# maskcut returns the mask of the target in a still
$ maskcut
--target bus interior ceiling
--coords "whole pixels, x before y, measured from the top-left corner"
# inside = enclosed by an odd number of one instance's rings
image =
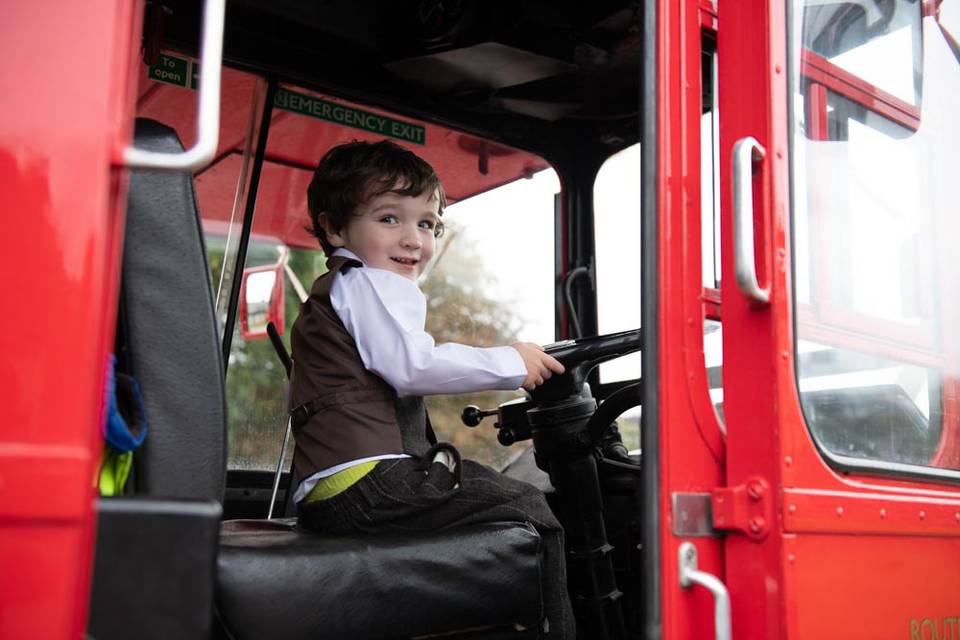
[[[456,2],[452,3],[332,0],[328,2],[232,0],[228,5],[224,55],[227,66],[277,78],[284,82],[399,115],[422,120],[542,155],[564,176],[566,167],[584,163],[590,157],[597,168],[603,159],[639,140],[641,15],[639,3],[614,0],[593,3],[509,2]],[[202,4],[194,0],[164,0],[161,18],[146,18],[144,42],[194,55],[197,49]],[[485,181],[476,171],[481,153],[494,155],[504,150],[481,148],[480,142],[465,134],[453,146],[458,153],[431,159],[431,143],[424,154],[443,168],[454,154],[468,158],[472,176],[458,182],[456,175],[442,176],[453,200],[462,199],[545,167],[541,164],[516,163],[513,175]],[[247,120],[234,122],[226,109],[220,151],[243,135],[231,135],[231,126],[242,134]],[[316,160],[317,145],[303,144],[305,154],[285,159],[308,170]],[[223,97],[230,99],[229,69],[225,70]]]

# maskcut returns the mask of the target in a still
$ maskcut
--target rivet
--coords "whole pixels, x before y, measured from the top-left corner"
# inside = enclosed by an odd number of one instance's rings
[[[780,64],[776,64],[775,67],[775,72],[776,74],[780,74],[782,69]]]
[[[842,517],[844,513],[844,509],[841,505],[840,507],[837,507],[836,512],[838,516],[838,517]]]
[[[924,520],[926,515],[925,512],[926,511],[920,511],[919,516],[921,520]]]
[[[885,509],[881,508],[880,511],[880,517],[881,519],[885,519],[887,514]]]
[[[796,505],[791,504],[788,508],[789,513],[793,514],[796,513],[797,509]]]
[[[784,460],[785,466],[790,467],[793,463],[792,456],[787,455]]]
[[[789,554],[788,555],[788,561],[790,564],[794,564],[796,559],[796,558],[795,554],[791,553]]]
[[[781,353],[781,358],[784,360],[788,360],[789,356],[789,352],[787,350],[783,350]]]
[[[955,519],[959,524],[960,522],[960,512],[956,512],[958,513],[955,513]]]
[[[783,157],[783,150],[779,148],[776,151],[776,156],[778,159],[782,159]]]

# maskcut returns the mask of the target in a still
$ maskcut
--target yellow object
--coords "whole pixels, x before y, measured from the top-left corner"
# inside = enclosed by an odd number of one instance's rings
[[[98,486],[101,496],[111,496],[122,495],[132,466],[133,452],[118,452],[109,447],[105,447],[103,460],[100,469]]]
[[[368,474],[380,461],[375,460],[356,465],[319,480],[306,497],[305,502],[312,502],[330,499],[346,490]]]

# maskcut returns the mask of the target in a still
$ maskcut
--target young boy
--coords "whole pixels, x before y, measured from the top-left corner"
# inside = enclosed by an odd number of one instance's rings
[[[531,485],[507,477],[473,461],[462,460],[451,444],[428,442],[428,424],[422,395],[536,387],[564,367],[535,344],[521,343],[492,349],[450,343],[437,346],[424,329],[427,302],[415,282],[433,256],[436,240],[442,233],[443,188],[432,168],[416,155],[386,140],[378,143],[355,142],[335,147],[321,159],[307,192],[313,231],[327,256],[328,272],[318,278],[293,327],[291,338],[294,363],[289,400],[296,443],[294,465],[303,481],[295,494],[301,525],[328,533],[434,530],[473,523],[512,520],[529,521],[540,533],[543,545],[545,611],[549,638],[572,638],[576,635],[566,585],[562,530],[541,493]]]

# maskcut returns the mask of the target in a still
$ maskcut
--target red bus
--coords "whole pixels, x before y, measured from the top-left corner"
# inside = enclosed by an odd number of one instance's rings
[[[536,637],[541,614],[537,537],[518,523],[384,539],[311,537],[294,526],[284,366],[265,329],[273,321],[281,345],[312,280],[326,268],[322,252],[306,231],[306,187],[318,157],[339,142],[390,138],[436,166],[452,204],[436,262],[424,281],[435,338],[487,345],[522,339],[550,344],[572,373],[537,395],[493,393],[428,401],[438,435],[474,457],[543,488],[567,531],[569,588],[582,638],[960,638],[960,338],[960,270],[950,248],[959,231],[960,6],[956,0],[665,0],[650,3],[308,2],[124,2],[31,4],[13,0],[0,4],[6,97],[0,104],[0,169],[5,293],[0,332],[0,638],[213,637]],[[114,361],[118,379],[138,381],[146,430],[142,445],[121,457],[105,445],[106,390]]]

